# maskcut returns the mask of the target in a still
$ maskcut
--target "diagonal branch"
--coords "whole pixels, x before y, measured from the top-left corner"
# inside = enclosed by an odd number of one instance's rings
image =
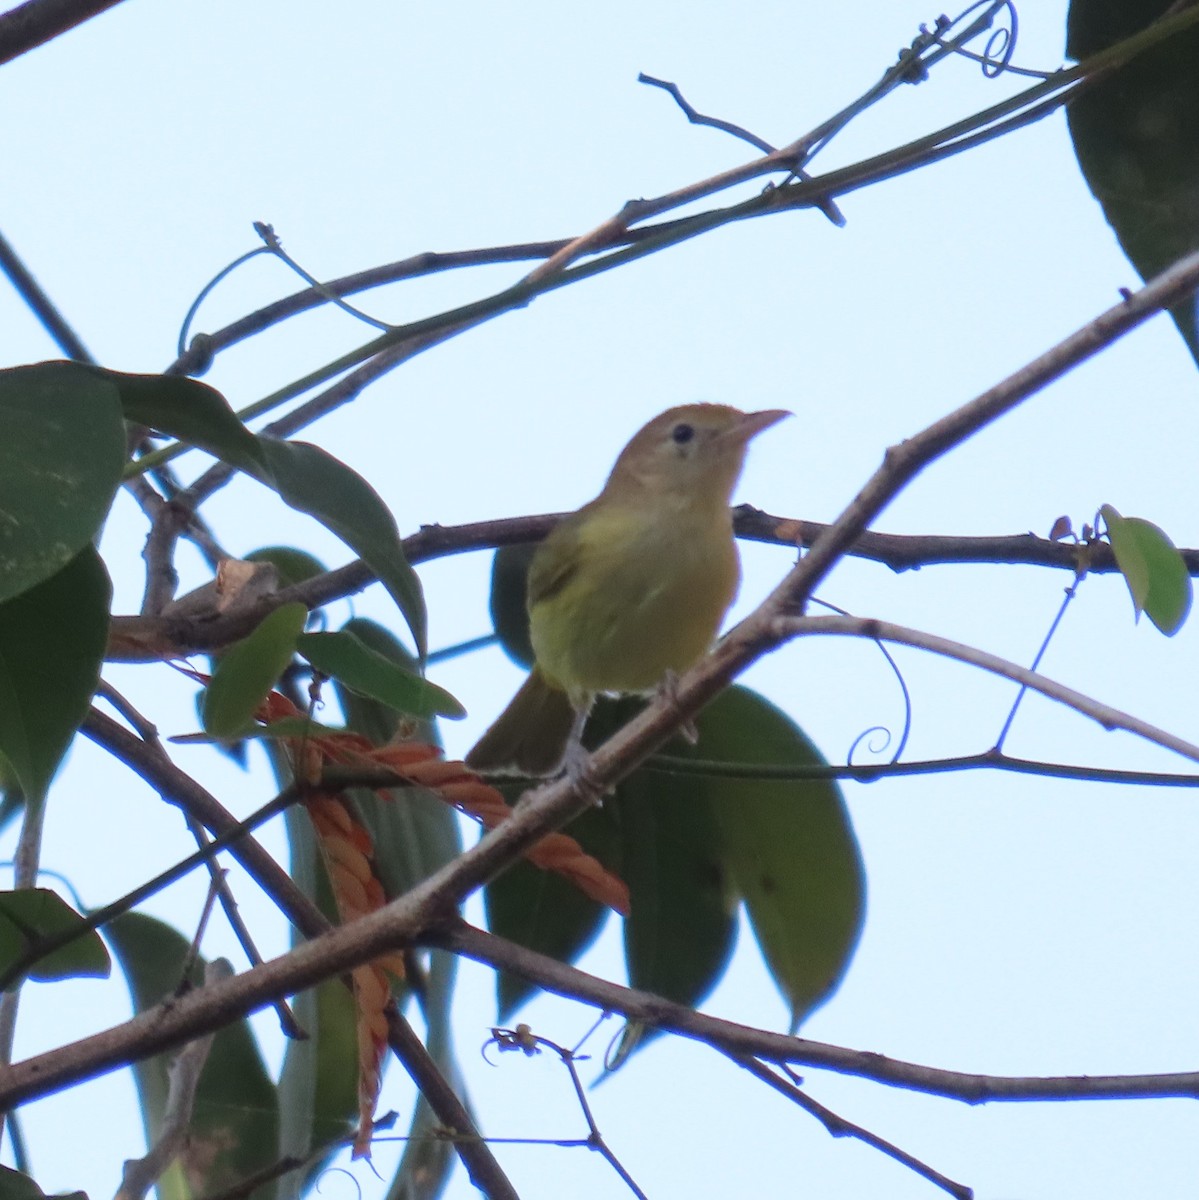
[[[928,464],[1142,322],[1199,287],[1199,254],[1191,255],[1000,384],[887,453],[882,467],[758,610],[731,633],[714,652],[684,676],[670,698],[656,700],[591,756],[586,787],[565,778],[525,794],[509,819],[412,890],[383,908],[245,973],[179,999],[170,1010],[144,1013],[123,1024],[0,1071],[0,1109],[178,1044],[286,995],[409,943],[453,913],[460,901],[543,836],[588,808],[593,794],[622,778],[752,662],[779,643],[778,618],[794,615],[866,526]],[[1149,1081],[1107,1083],[1113,1094],[1191,1094],[1199,1090],[1199,1078],[1189,1074],[1173,1077],[1175,1092],[1161,1075]],[[1074,1095],[1099,1094],[1095,1079],[1068,1085]],[[870,1074],[878,1060],[868,1055],[861,1057]],[[985,1088],[975,1099],[994,1094]]]
[[[972,1189],[951,1179],[897,1146],[861,1126],[842,1117],[807,1095],[803,1090],[752,1056],[725,1052],[730,1059],[817,1119],[832,1137],[854,1137],[910,1169],[959,1200],[972,1200],[974,1194]]]
[[[29,0],[0,15],[0,65],[9,62],[30,50],[49,41],[90,18],[114,6],[120,0]]]
[[[732,1056],[750,1056],[764,1061],[825,1070],[966,1103],[1199,1097],[1199,1071],[1157,1074],[1029,1077],[986,1075],[937,1068],[749,1026],[714,1017],[650,993],[615,984],[459,921],[431,929],[420,942],[459,954],[491,967],[511,971],[552,993],[588,1003],[600,1010],[708,1045]]]
[[[1091,718],[1108,730],[1121,729],[1199,763],[1199,746],[1015,663],[974,647],[939,636],[877,619],[839,616],[801,617],[780,616],[773,623],[773,631],[780,640],[809,635],[855,636],[907,645],[960,661],[1016,682]]]
[[[516,1200],[516,1193],[478,1131],[471,1116],[411,1026],[391,1002],[387,1009],[389,1044],[426,1099],[442,1124],[461,1135],[454,1143],[468,1173],[486,1195],[502,1200]],[[164,797],[219,836],[237,826],[236,818],[184,771],[178,769],[161,748],[150,745],[101,712],[92,709],[84,726],[85,733],[129,766]],[[234,843],[229,849],[302,934],[314,939],[333,929],[328,920],[257,841],[248,836]],[[129,1024],[147,1018],[151,1028],[164,1013],[162,1008],[149,1010]],[[113,1068],[148,1056],[139,1050],[108,1065]],[[235,1017],[229,1017],[206,1027],[206,1031],[215,1030]],[[8,1076],[0,1071],[0,1090]],[[255,975],[260,967],[234,979]],[[210,987],[203,987],[196,994],[209,993]],[[80,1079],[94,1072],[85,1069]],[[342,973],[334,970],[322,978]],[[7,1106],[0,1099],[0,1111]]]

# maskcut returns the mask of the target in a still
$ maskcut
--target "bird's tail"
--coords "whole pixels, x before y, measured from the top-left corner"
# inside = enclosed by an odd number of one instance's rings
[[[537,777],[552,775],[562,766],[575,718],[575,710],[565,692],[550,683],[534,668],[506,708],[465,757],[466,764],[477,771],[516,774]]]

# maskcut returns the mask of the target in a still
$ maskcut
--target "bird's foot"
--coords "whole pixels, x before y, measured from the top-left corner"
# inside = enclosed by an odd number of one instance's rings
[[[593,805],[598,806],[602,804],[604,789],[595,776],[592,767],[590,755],[581,741],[571,741],[568,745],[563,762],[563,773],[577,791]]]

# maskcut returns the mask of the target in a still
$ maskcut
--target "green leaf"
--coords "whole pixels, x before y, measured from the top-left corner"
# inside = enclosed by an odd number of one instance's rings
[[[46,1200],[46,1195],[32,1178],[11,1168],[0,1165],[0,1200]],[[57,1194],[51,1200],[87,1200],[87,1194],[81,1191]]]
[[[530,638],[527,604],[527,580],[530,563],[539,543],[520,543],[498,548],[493,557],[490,593],[490,613],[495,631],[504,650],[515,662],[527,669],[532,667],[534,654]]]
[[[1072,98],[1066,114],[1080,168],[1123,249],[1143,279],[1147,280],[1199,246],[1199,158],[1194,151],[1199,139],[1199,27],[1191,26],[1103,77],[1092,80]],[[1090,56],[1144,29],[1171,7],[1168,0],[1071,0],[1068,21],[1068,52],[1074,59]],[[1196,303],[1193,296],[1170,311],[1191,353],[1199,362],[1199,336],[1196,332]]]
[[[87,709],[96,687],[107,639],[111,587],[103,564],[95,550],[88,545],[58,573],[0,605],[0,748],[26,797],[40,803]]]
[[[72,932],[83,924],[84,918],[53,891],[41,887],[0,892],[0,972],[5,972],[40,940]],[[27,977],[37,981],[47,981],[75,977],[107,978],[111,970],[110,957],[99,934],[92,929],[39,960],[28,970]]]
[[[644,770],[635,773],[618,790],[614,815],[622,832],[621,875],[630,890],[630,915],[624,926],[626,961],[631,985],[689,1006],[697,1005],[714,987],[728,963],[735,942],[736,906],[722,857],[720,832],[708,806],[695,803],[694,779]]]
[[[657,768],[650,762],[621,782],[605,805],[620,832],[619,873],[629,887],[631,911],[624,927],[625,952],[630,984],[688,1006],[699,1004],[717,982],[731,956],[736,930],[736,903],[723,859],[719,828],[707,804],[696,802],[696,777]],[[601,744],[645,706],[640,700],[599,700],[589,722],[584,742],[591,748]],[[687,754],[690,746],[681,738],[674,738],[663,750],[669,754]]]
[[[227,736],[218,737],[214,735],[195,733],[171,736],[168,741],[178,744],[204,744],[209,745],[223,743],[230,739],[267,741],[331,735],[342,731],[337,728],[319,723],[305,716],[294,716],[281,718],[266,725],[259,724],[251,721],[240,727]]]
[[[0,371],[0,602],[17,595],[55,575],[94,540],[107,515],[120,479],[125,457],[125,433],[118,396],[113,386],[74,364],[53,362]]]
[[[243,1019],[221,1029],[215,1036],[200,1078],[186,1144],[174,1168],[159,1185],[159,1200],[190,1200],[218,1193],[276,1162],[278,1155],[278,1097],[248,1023]],[[190,947],[186,938],[158,920],[132,911],[111,921],[104,929],[125,974],[136,1011],[142,1013],[177,994],[181,986],[199,986],[203,980],[203,962],[199,963],[187,981],[181,977]],[[169,1052],[133,1064],[148,1142],[152,1146],[159,1137],[169,1089],[168,1067],[176,1052]],[[274,1187],[267,1185],[251,1193],[253,1200],[271,1200]]]
[[[297,1011],[312,1036],[305,1046],[289,1045],[280,1087],[284,1102],[284,1152],[303,1156],[354,1125],[356,1117],[355,1016],[348,992],[335,980],[321,988],[315,1001],[309,992],[297,999]],[[366,789],[350,789],[348,794],[375,842],[374,868],[388,898],[404,893],[462,851],[455,813],[423,788],[395,788],[382,797]],[[423,1001],[428,1049],[446,1077],[464,1095],[448,1032],[455,962],[453,956],[436,951],[430,955]],[[452,1163],[452,1148],[441,1138],[422,1136],[436,1125],[419,1099],[411,1128],[421,1138],[401,1166],[392,1187],[421,1184],[430,1190],[413,1194],[433,1196]],[[292,874],[301,888],[335,921],[335,907],[307,816],[293,809],[287,817],[292,856]],[[334,686],[349,728],[379,745],[395,737],[400,720],[394,709],[350,690],[335,679]],[[417,664],[389,632],[370,620],[354,619],[343,628],[374,653],[411,671]],[[437,732],[431,723],[404,721],[412,739],[435,745]],[[323,1161],[320,1155],[304,1176],[311,1182]],[[316,1003],[319,1021],[305,1018]]]
[[[117,385],[127,416],[212,453],[274,489],[289,506],[314,517],[349,545],[375,572],[406,618],[422,659],[426,651],[426,610],[418,577],[406,559],[394,518],[372,487],[351,468],[314,444],[253,435],[242,423],[219,392],[195,380],[172,376],[145,376],[87,369],[88,373]]]
[[[251,634],[228,650],[219,663],[204,694],[202,709],[202,722],[206,731],[216,737],[227,738],[238,736],[292,659],[298,639],[309,614],[302,603],[294,602],[282,606],[268,615]]]
[[[452,809],[424,788],[388,788],[385,799],[367,789],[351,789],[350,794],[375,843],[375,870],[389,900],[403,894],[461,853],[462,847],[457,818]],[[335,689],[349,728],[379,746],[395,738],[400,725],[396,709],[350,690],[335,679]],[[401,667],[415,670],[415,660],[385,628],[366,619],[353,619],[342,630],[358,639],[374,653]],[[427,720],[404,721],[406,740],[433,745],[440,745],[435,725]]]
[[[313,516],[350,546],[375,572],[400,609],[412,633],[421,659],[426,654],[426,609],[419,579],[404,555],[403,546],[393,516],[370,485],[351,468],[318,447],[303,442],[283,441],[262,437],[259,443],[279,494],[289,506]]]
[[[1189,613],[1192,601],[1192,584],[1184,559],[1167,535],[1156,525],[1142,518],[1123,517],[1109,504],[1100,507],[1117,564],[1126,581],[1137,617],[1143,611],[1162,633],[1171,636],[1181,627]]]
[[[279,1196],[296,1196],[313,1181],[357,1124],[357,1018],[353,995],[339,977],[297,994],[292,1005],[296,1017],[309,1036],[304,1040],[288,1040],[279,1084],[280,1124],[280,1155],[308,1162],[307,1166],[281,1178]],[[314,900],[331,921],[337,922],[336,907],[307,813],[295,806],[286,813],[292,877],[305,894]],[[291,780],[281,760],[274,759],[280,788]],[[293,929],[292,946],[304,940],[302,935]]]
[[[465,709],[450,693],[370,648],[350,631],[303,634],[298,640],[297,649],[319,672],[337,679],[352,690],[381,702],[401,713],[424,718],[439,715],[459,718],[465,715]]]
[[[744,898],[748,915],[769,969],[790,1006],[792,1029],[832,994],[846,970],[858,940],[864,916],[865,877],[859,851],[839,785],[833,780],[764,781],[709,776],[700,780],[696,799],[708,803],[720,829],[724,856],[736,888]],[[747,688],[731,687],[703,711],[698,719],[699,742],[687,755],[722,763],[794,766],[825,765],[824,757],[787,715]]]
[[[256,477],[262,478],[265,465],[258,438],[239,419],[222,394],[210,386],[184,376],[129,374],[88,366],[89,372],[112,383],[117,388],[126,419],[188,443]]]
[[[306,551],[291,546],[268,546],[245,555],[245,562],[269,562],[275,567],[280,588],[298,585],[325,572],[327,568],[322,562]]]

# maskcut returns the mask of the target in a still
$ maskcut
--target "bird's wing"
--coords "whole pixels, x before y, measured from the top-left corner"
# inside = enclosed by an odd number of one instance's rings
[[[582,544],[579,533],[583,509],[565,519],[555,528],[538,549],[531,562],[527,587],[527,602],[529,609],[561,593],[578,574],[582,561]]]

